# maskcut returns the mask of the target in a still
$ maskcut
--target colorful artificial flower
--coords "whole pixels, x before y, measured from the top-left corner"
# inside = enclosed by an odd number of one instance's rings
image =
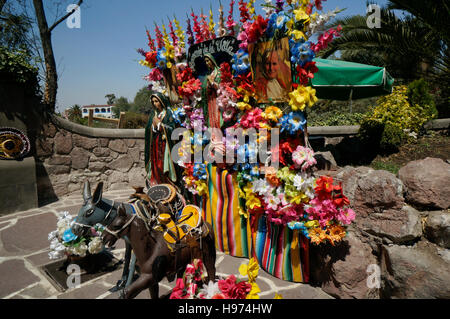
[[[247,5],[244,0],[239,0],[238,5],[239,5],[240,17],[240,21],[243,26],[247,21],[251,19],[250,15],[248,11]]]
[[[232,66],[234,73],[235,76],[248,73],[250,69],[250,65],[249,56],[247,51],[241,48],[233,55],[232,64],[233,62]]]
[[[289,93],[290,100],[289,103],[293,111],[303,111],[308,105],[308,107],[312,107],[317,101],[318,100],[315,94],[316,94],[316,90],[310,87],[306,87],[299,86],[297,89]]]
[[[283,113],[278,107],[274,106],[267,106],[264,111],[261,115],[264,119],[272,121],[276,123],[277,123],[280,118],[282,117]]]
[[[299,145],[292,155],[292,159],[297,168],[299,168],[303,171],[313,166],[318,163],[314,157],[314,153],[310,148],[304,147]]]
[[[280,121],[279,125],[281,128],[280,132],[286,132],[290,134],[291,135],[295,135],[299,130],[304,131],[303,127],[306,123],[306,120],[303,114],[303,112],[290,112],[282,117]]]
[[[188,16],[187,18],[187,28],[186,33],[188,37],[187,41],[189,45],[190,46],[191,46],[195,43],[194,39],[194,35],[192,30],[190,18]]]
[[[234,29],[234,25],[235,27],[236,23],[233,19],[233,9],[235,1],[236,0],[231,0],[230,3],[230,8],[228,14],[229,12],[227,19],[226,26],[229,32],[230,37],[231,36],[234,36],[235,32]]]

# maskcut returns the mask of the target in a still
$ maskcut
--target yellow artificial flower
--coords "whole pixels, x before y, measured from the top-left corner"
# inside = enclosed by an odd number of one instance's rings
[[[256,282],[252,282],[254,283],[251,283],[251,290],[246,297],[246,299],[260,299],[259,295],[257,294],[261,292],[261,291],[259,287]]]
[[[303,39],[308,40],[307,36],[305,35],[303,31],[298,30],[294,30],[289,34],[292,35],[293,35],[295,40],[298,41],[303,38]]]
[[[207,186],[205,182],[201,180],[197,180],[195,183],[197,187],[196,188],[200,196],[208,194],[207,193]]]
[[[318,99],[315,95],[316,94],[316,90],[308,86],[309,87],[297,86],[299,87],[295,90],[289,93],[290,100],[289,103],[293,111],[298,111],[298,110],[302,111],[304,110],[306,106],[311,107],[316,103]]]
[[[171,62],[167,62],[166,66],[167,66],[168,69],[171,69],[172,67],[172,63]]]
[[[140,60],[139,63],[141,65],[149,68],[153,68],[154,66],[149,63],[148,61],[144,60]]]
[[[289,199],[289,202],[297,204],[306,203],[309,201],[309,197],[302,192],[301,192],[296,195],[296,196]]]
[[[248,282],[251,283],[255,282],[256,279],[258,275],[259,267],[258,263],[254,257],[253,257],[249,260],[248,264],[241,264],[239,268],[239,273],[243,276],[248,276]]]
[[[249,104],[245,102],[239,102],[238,101],[237,106],[241,111],[250,110],[252,109],[252,106]]]
[[[247,220],[248,218],[248,213],[240,207],[239,206],[238,213],[239,211],[239,215],[244,216]]]
[[[247,4],[247,8],[250,15],[251,19],[254,19],[255,17],[255,9],[254,4],[255,0],[249,0],[249,2]]]
[[[274,299],[283,299],[281,294],[276,293],[274,297]]]
[[[310,228],[317,227],[319,226],[319,222],[316,220],[313,220],[309,221],[304,224],[306,226],[304,227]]]
[[[174,16],[174,23],[176,27],[176,31],[175,31],[179,39],[179,46],[183,48],[185,47],[185,39],[184,32],[181,27],[179,21]]]
[[[247,195],[246,206],[249,207],[251,209],[255,209],[255,207],[261,207],[261,203],[259,199],[253,195],[249,195],[248,197]]]
[[[213,20],[213,13],[211,7],[209,13],[210,14],[209,19],[209,29],[210,33],[215,34],[215,24]]]
[[[252,188],[253,186],[251,182],[248,182],[244,187],[243,189],[245,193],[245,195],[246,197],[253,193]]]
[[[308,14],[301,8],[294,10],[294,12],[296,21],[305,20],[307,20],[303,23],[306,24],[310,22],[310,18]]]
[[[322,228],[318,227],[314,228],[309,231],[309,235],[312,243],[316,244],[316,245],[321,243],[325,241],[327,238],[327,236],[325,232]]]
[[[278,107],[274,106],[268,106],[261,115],[264,119],[269,120],[276,122],[278,122],[278,119],[282,117],[283,113]]]

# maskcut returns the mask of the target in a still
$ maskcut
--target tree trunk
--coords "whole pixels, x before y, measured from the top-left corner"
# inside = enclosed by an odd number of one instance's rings
[[[39,28],[43,51],[46,70],[46,80],[44,96],[44,103],[47,104],[50,111],[54,111],[55,109],[57,89],[57,80],[58,80],[55,60],[52,46],[51,35],[47,22],[43,5],[42,0],[33,0],[36,15]]]

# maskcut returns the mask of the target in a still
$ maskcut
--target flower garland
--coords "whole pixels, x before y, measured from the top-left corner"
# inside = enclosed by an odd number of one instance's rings
[[[220,279],[216,282],[210,281],[206,284],[205,268],[201,259],[194,259],[192,263],[187,265],[182,278],[178,278],[169,299],[259,299],[259,294],[261,290],[256,282],[259,269],[258,262],[252,257],[247,264],[243,263],[239,268],[239,274],[243,277],[247,277],[247,280],[237,277],[233,274],[229,275],[224,279]],[[281,299],[281,296],[277,292],[274,299]]]
[[[50,242],[50,251],[48,255],[51,260],[58,259],[68,255],[77,255],[81,257],[85,257],[87,253],[96,254],[103,250],[103,245],[101,235],[104,229],[103,225],[98,224],[90,229],[90,235],[81,237],[75,235],[71,230],[74,221],[73,217],[66,211],[59,213],[57,224],[57,229],[48,234],[48,239]]]

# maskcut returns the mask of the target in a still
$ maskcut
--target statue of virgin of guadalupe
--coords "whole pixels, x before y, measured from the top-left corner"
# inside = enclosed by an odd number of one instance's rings
[[[172,145],[171,134],[175,127],[172,110],[168,99],[162,93],[156,93],[150,96],[153,108],[150,115],[145,131],[145,164],[147,184],[151,186],[158,184],[170,184],[174,185],[179,180],[180,174],[178,166],[172,161],[171,154]]]
[[[203,80],[202,91],[203,109],[207,126],[211,128],[220,130],[223,124],[223,119],[221,111],[220,111],[216,102],[218,86],[221,80],[221,73],[216,61],[211,53],[206,53],[204,56],[205,63],[208,68],[208,73]],[[213,148],[212,150],[216,149],[219,153],[224,154],[225,150],[221,138],[215,135],[213,130],[211,138]]]

